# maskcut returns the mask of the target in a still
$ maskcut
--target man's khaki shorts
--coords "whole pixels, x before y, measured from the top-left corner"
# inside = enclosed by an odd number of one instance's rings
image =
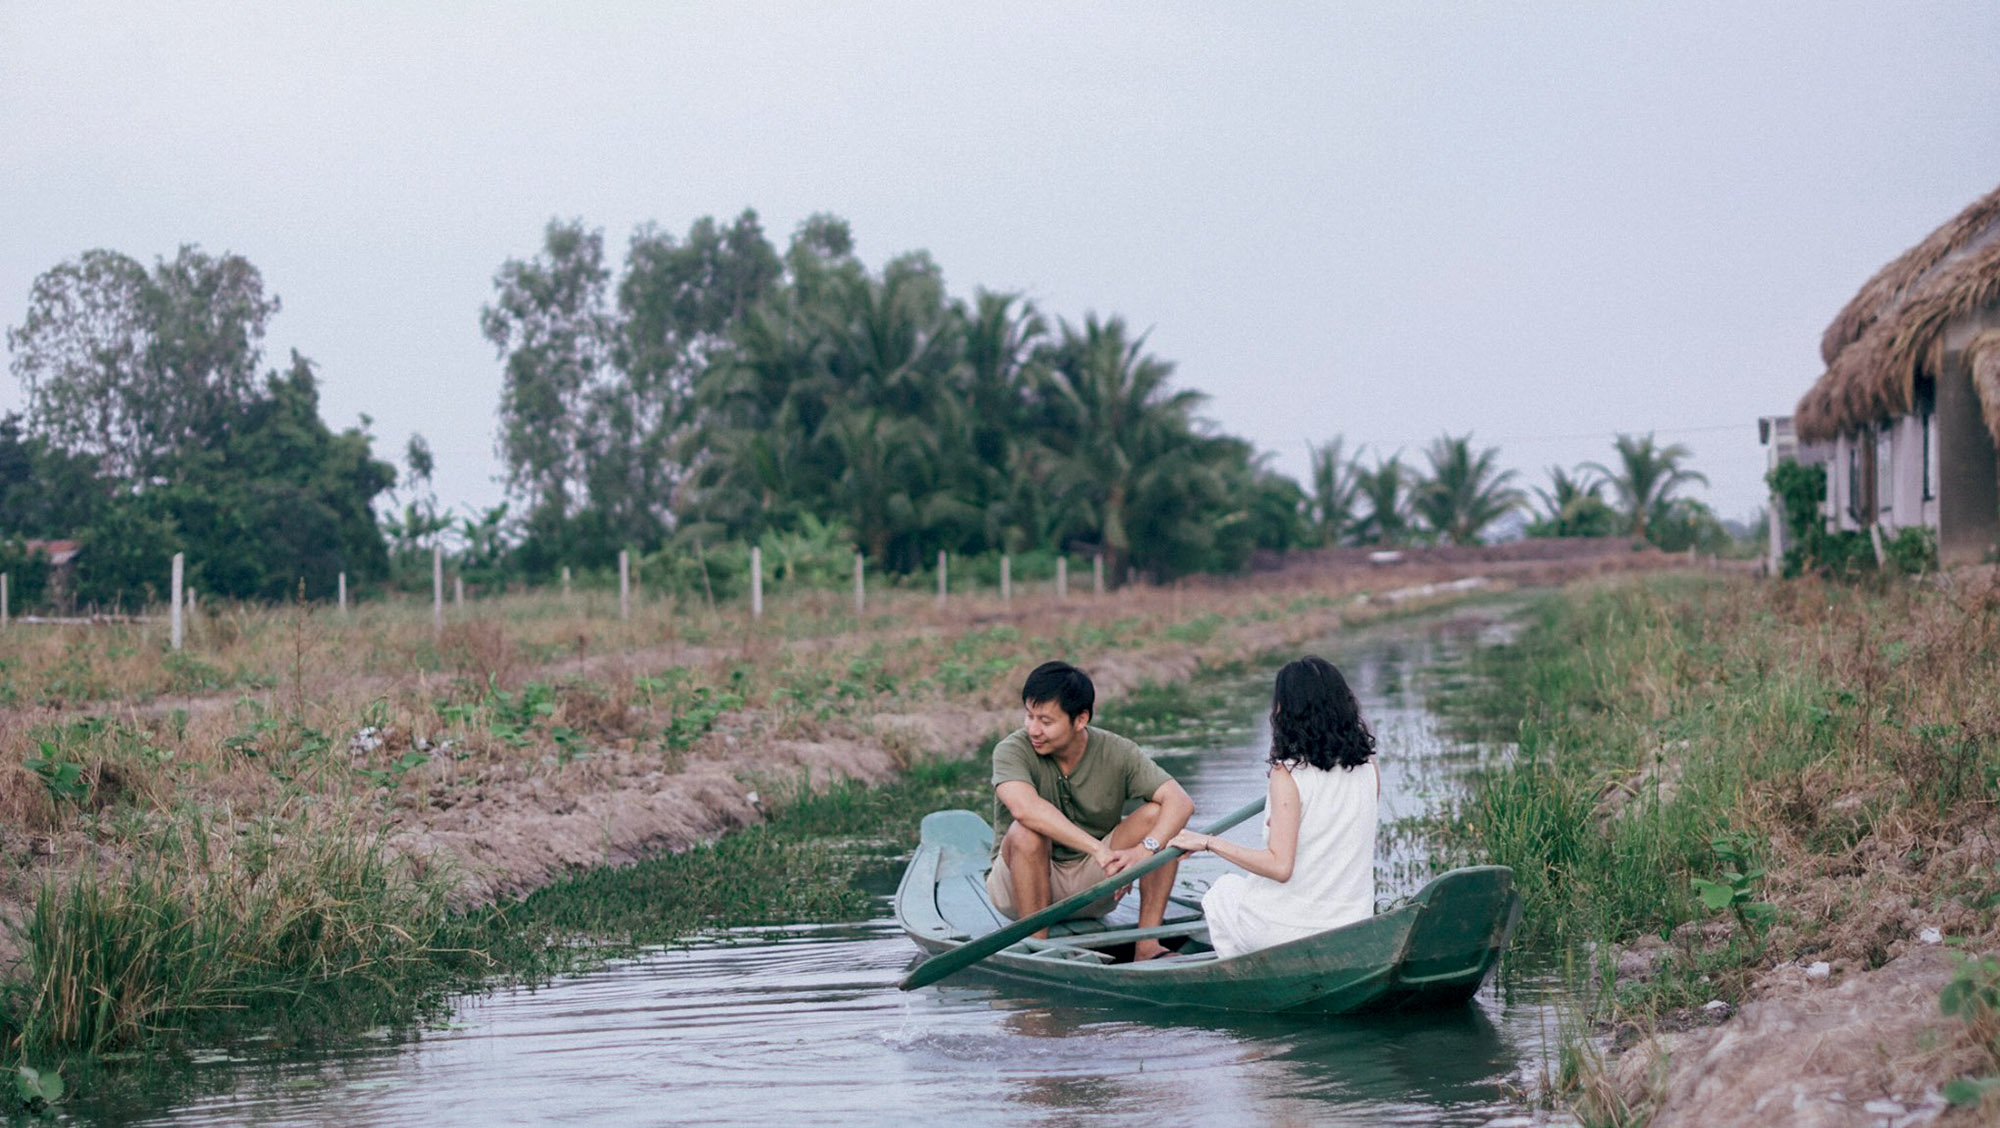
[[[1059,902],[1104,880],[1107,876],[1099,863],[1088,855],[1065,861],[1051,862],[1051,904]],[[1018,919],[1020,915],[1015,907],[1012,886],[1004,855],[996,855],[986,878],[986,889],[993,906],[1008,919]],[[1119,901],[1116,893],[1104,897],[1073,914],[1072,918],[1100,918],[1111,912]]]

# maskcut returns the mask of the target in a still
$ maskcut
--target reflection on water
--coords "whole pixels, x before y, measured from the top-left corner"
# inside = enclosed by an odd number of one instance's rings
[[[1438,1014],[1364,1018],[1244,1016],[1125,1006],[1068,1006],[1014,986],[967,977],[909,994],[894,989],[917,951],[893,926],[885,899],[872,922],[747,935],[651,956],[533,990],[511,990],[461,1001],[448,1024],[399,1044],[368,1043],[316,1058],[287,1055],[193,1067],[192,1085],[216,1094],[161,1108],[82,1106],[68,1112],[75,1122],[161,1125],[702,1124],[1037,1124],[1480,1124],[1506,1112],[1502,1087],[1525,1063],[1542,1061],[1552,1023],[1552,982],[1516,972],[1504,993],[1490,986],[1471,1006]],[[1393,832],[1395,819],[1420,813],[1452,785],[1449,763],[1465,754],[1439,740],[1424,710],[1422,669],[1470,638],[1431,626],[1325,643],[1319,650],[1347,670],[1379,735],[1384,781],[1384,897],[1413,890],[1427,865],[1420,836]],[[1247,724],[1226,749],[1170,750],[1164,758],[1207,812],[1232,809],[1263,791],[1264,726]],[[1243,681],[1246,722],[1268,690],[1268,673]],[[1254,825],[1234,834],[1254,841]]]

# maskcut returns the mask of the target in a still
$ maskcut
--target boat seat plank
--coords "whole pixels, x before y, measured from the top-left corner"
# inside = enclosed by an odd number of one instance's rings
[[[1206,923],[1197,920],[1146,928],[1132,928],[1109,930],[1077,936],[1045,939],[1028,938],[1018,944],[1032,952],[1054,947],[1093,948],[1133,942],[1146,939],[1163,939],[1187,936],[1207,941]]]

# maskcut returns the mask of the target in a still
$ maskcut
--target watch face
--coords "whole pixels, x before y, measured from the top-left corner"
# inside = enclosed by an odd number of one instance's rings
[[[1142,841],[1142,845],[1150,851],[1157,852],[1160,847],[1158,840],[1151,836],[1147,836]]]

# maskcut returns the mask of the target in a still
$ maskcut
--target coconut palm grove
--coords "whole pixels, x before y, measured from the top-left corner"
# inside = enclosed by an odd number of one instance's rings
[[[264,337],[281,299],[245,257],[187,246],[148,265],[118,250],[89,250],[42,273],[7,347],[28,408],[0,422],[0,563],[13,576],[15,605],[134,606],[155,597],[172,553],[186,552],[193,587],[240,599],[330,598],[343,572],[358,588],[428,584],[433,545],[472,583],[495,588],[611,569],[621,551],[637,552],[647,583],[688,594],[735,585],[746,545],[765,545],[788,581],[840,575],[855,550],[890,576],[925,572],[941,551],[979,563],[1007,552],[1029,573],[1061,552],[1100,555],[1111,583],[1243,570],[1257,551],[1338,545],[1473,544],[1499,536],[1639,536],[1667,550],[1721,551],[1730,539],[1713,512],[1684,491],[1703,481],[1686,446],[1621,434],[1606,461],[1546,469],[1547,486],[1533,486],[1472,435],[1441,435],[1420,451],[1384,450],[1357,435],[1316,443],[1306,484],[1271,469],[1268,456],[1202,418],[1203,395],[1117,313],[1053,320],[1021,296],[979,290],[954,296],[930,254],[913,250],[872,269],[857,257],[849,224],[825,213],[804,221],[780,250],[751,209],[726,222],[704,216],[681,233],[643,225],[615,263],[600,231],[579,220],[551,220],[533,251],[499,265],[479,321],[498,367],[497,433],[509,500],[494,509],[457,511],[431,490],[435,456],[420,435],[391,463],[362,426],[335,432],[319,414],[320,367],[295,349],[276,364]],[[76,541],[74,581],[51,586],[46,543]]]

